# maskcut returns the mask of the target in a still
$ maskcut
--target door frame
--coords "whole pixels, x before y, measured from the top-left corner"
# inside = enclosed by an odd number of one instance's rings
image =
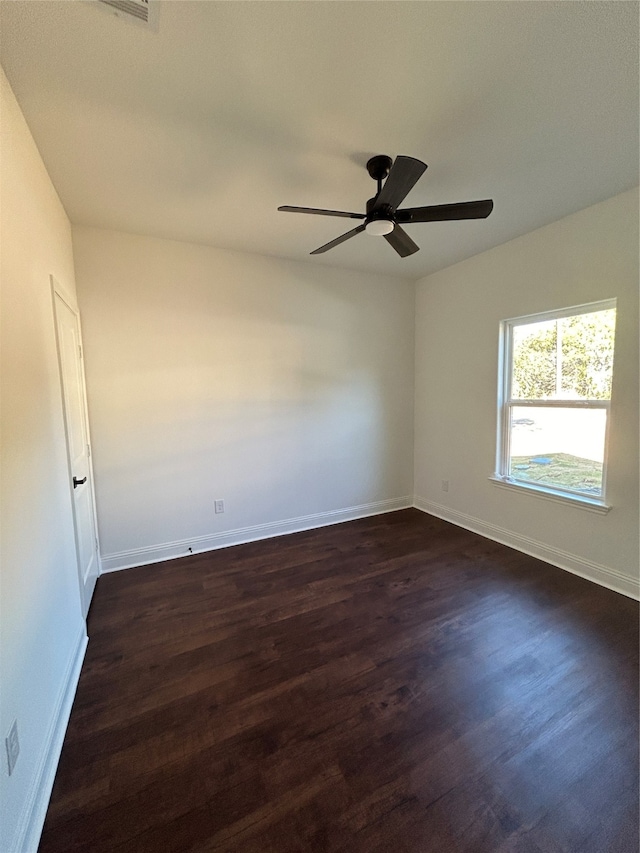
[[[84,414],[87,440],[89,449],[87,461],[89,468],[94,529],[97,565],[97,579],[102,575],[101,553],[96,505],[93,464],[93,455],[88,412],[88,405],[84,364],[84,347],[79,309],[75,298],[60,283],[54,276],[50,274],[54,332],[55,336],[65,438],[68,479],[74,530],[74,543],[76,554],[76,568],[79,586],[81,604],[84,610],[84,591],[78,546],[78,535],[76,515],[73,502],[73,489],[71,485],[73,474],[70,454],[63,372],[56,306],[56,295],[74,315],[76,319],[80,349],[80,372],[84,404]]]

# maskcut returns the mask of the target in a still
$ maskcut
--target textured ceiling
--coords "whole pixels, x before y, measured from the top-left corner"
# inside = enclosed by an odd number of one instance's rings
[[[394,0],[339,2],[161,2],[157,31],[148,31],[89,2],[4,0],[0,5],[0,58],[71,221],[336,266],[419,278],[638,184],[638,3],[632,2],[405,2]],[[492,197],[496,206],[488,220],[407,225],[406,229],[422,250],[403,260],[381,239],[362,234],[322,256],[309,258],[308,252],[352,227],[348,220],[278,213],[281,204],[361,211],[375,188],[363,165],[374,153],[403,154],[423,159],[430,167],[405,203],[406,207]]]

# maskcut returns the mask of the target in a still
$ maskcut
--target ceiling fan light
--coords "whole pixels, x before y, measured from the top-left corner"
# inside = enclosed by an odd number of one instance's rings
[[[376,219],[366,223],[365,229],[368,234],[376,236],[383,236],[392,232],[395,226],[393,221],[385,219]]]

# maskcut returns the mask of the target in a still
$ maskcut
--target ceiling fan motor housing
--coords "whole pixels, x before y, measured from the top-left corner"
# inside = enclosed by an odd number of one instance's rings
[[[393,231],[395,224],[393,210],[389,205],[385,205],[375,208],[376,197],[368,200],[366,206],[367,213],[365,223],[365,228],[367,233],[375,236],[383,236]]]

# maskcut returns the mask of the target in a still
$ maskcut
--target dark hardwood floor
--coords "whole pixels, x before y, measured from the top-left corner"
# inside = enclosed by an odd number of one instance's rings
[[[40,847],[40,853],[136,853],[344,851],[354,853],[638,853],[638,608],[631,600],[413,509],[107,575],[99,580],[89,622],[89,644]]]

